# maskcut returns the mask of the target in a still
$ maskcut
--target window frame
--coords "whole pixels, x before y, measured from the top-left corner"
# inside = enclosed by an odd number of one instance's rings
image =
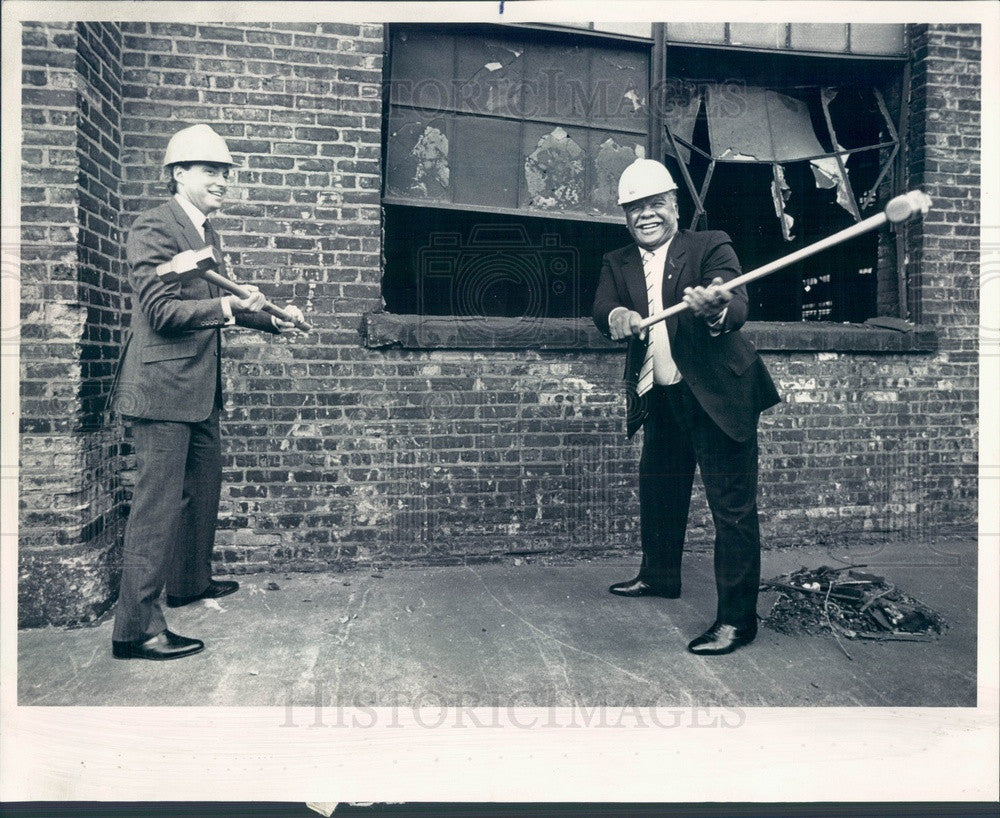
[[[656,106],[668,111],[664,97],[675,80],[740,84],[784,93],[786,88],[775,83],[772,73],[789,74],[798,78],[791,84],[803,89],[802,77],[808,76],[814,91],[836,86],[871,92],[881,114],[877,130],[888,129],[889,142],[879,139],[863,147],[855,146],[849,153],[875,153],[871,202],[883,205],[893,196],[904,192],[905,171],[904,154],[907,136],[909,61],[905,54],[819,53],[788,48],[766,49],[718,43],[667,42],[664,26],[654,27],[653,87],[664,89]],[[871,260],[874,300],[871,318],[897,317],[905,320],[908,316],[904,245],[908,225],[890,225],[889,232],[868,239],[875,245]],[[702,206],[715,168],[727,167],[730,174],[739,172],[740,162],[717,162],[705,151],[671,135],[665,118],[651,132],[653,154],[679,170],[682,179],[677,179],[694,210],[690,225],[692,229],[704,211]],[[859,210],[866,198],[854,189],[844,173],[850,209],[844,208],[856,224],[863,217]],[[825,126],[817,126],[816,133],[837,145],[827,100],[819,93]],[[696,153],[710,164],[699,189],[687,167]],[[893,79],[864,85],[858,79],[881,65],[892,67]],[[704,65],[717,62],[724,66],[716,76],[705,75],[689,80],[692,63]],[[834,317],[813,319],[830,323],[853,319],[835,317],[852,312],[847,305],[834,301],[830,307]],[[776,243],[769,258],[745,262],[754,268],[782,255],[782,246]],[[899,104],[896,116],[891,115],[883,93],[892,88],[890,105]],[[754,162],[755,167],[786,167],[793,162]],[[845,279],[836,274],[837,288],[831,282],[830,289],[845,292]],[[891,178],[893,188],[880,196],[878,188],[885,188]],[[807,229],[816,225],[801,221],[795,229]],[[845,172],[838,151],[834,151],[839,167]],[[682,160],[681,152],[690,151],[687,164]],[[759,223],[769,224],[770,216],[763,216]],[[894,257],[895,264],[886,263],[886,256]],[[864,216],[874,215],[879,209],[871,209]],[[781,207],[781,199],[776,197],[775,208]],[[748,68],[746,73],[740,74],[738,67]],[[803,322],[807,304],[802,303]],[[679,68],[671,69],[671,58]],[[800,247],[789,246],[785,253]],[[796,301],[804,294],[796,291]]]
[[[539,318],[527,339],[522,328],[512,326],[518,318],[438,316],[379,311],[365,314],[362,330],[364,345],[375,350],[393,347],[412,349],[534,349],[541,351],[571,350],[600,352],[619,351],[621,347],[599,333],[588,314],[573,318]],[[767,322],[749,321],[744,331],[762,351],[832,351],[872,353],[930,352],[938,348],[935,332],[902,321],[890,322],[878,317],[862,325],[838,325],[823,321]],[[543,34],[556,32],[604,42],[625,41],[633,47],[639,42],[649,46],[650,88],[654,87],[659,75],[657,56],[666,46],[663,24],[654,24],[652,41],[632,36],[586,30],[520,24],[482,27],[500,30],[525,29]],[[657,155],[659,126],[653,105],[649,105],[650,125],[647,134],[647,155]],[[385,26],[384,83],[391,80],[391,26]],[[883,60],[904,64],[904,77],[908,75],[906,58],[842,55],[847,59]],[[389,94],[383,92],[383,146],[388,138],[388,116]],[[905,139],[906,103],[904,95],[901,107],[902,123],[897,136],[902,145]],[[906,298],[905,286],[897,295],[900,302]],[[385,153],[383,149],[383,191],[385,183]],[[383,204],[383,239],[385,234],[385,208]],[[683,47],[712,48],[688,43]],[[468,332],[469,324],[477,324],[476,331]],[[901,150],[895,160],[899,166],[902,158]],[[499,212],[483,208],[481,212]]]

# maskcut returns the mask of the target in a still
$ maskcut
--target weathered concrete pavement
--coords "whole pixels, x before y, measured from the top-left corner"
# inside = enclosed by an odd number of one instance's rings
[[[970,536],[961,541],[910,542],[833,551],[815,547],[764,553],[764,579],[803,566],[863,563],[943,615],[951,628],[940,640],[928,643],[844,641],[852,659],[848,659],[831,636],[787,636],[762,627],[756,643],[729,656],[705,658],[686,653],[685,644],[711,622],[715,601],[710,553],[686,554],[682,599],[622,599],[606,593],[608,584],[635,575],[635,562],[601,561],[556,565],[531,563],[396,569],[335,574],[260,574],[240,577],[241,591],[226,598],[166,611],[171,630],[206,640],[207,650],[194,657],[162,663],[111,658],[111,619],[87,628],[19,631],[19,705],[212,706],[356,705],[413,707],[474,706],[974,706],[976,702],[976,544]],[[767,613],[767,598],[762,596],[760,614]]]

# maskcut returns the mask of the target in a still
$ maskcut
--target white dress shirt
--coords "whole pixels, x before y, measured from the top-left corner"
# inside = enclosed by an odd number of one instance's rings
[[[653,382],[660,385],[672,385],[681,381],[682,377],[672,356],[666,323],[661,321],[648,329],[649,346],[653,354]],[[648,268],[647,290],[649,294],[648,314],[652,315],[663,310],[662,297],[666,259],[672,242],[672,238],[652,251],[639,248],[645,276]],[[609,319],[619,310],[630,311],[621,305],[610,312]],[[674,276],[671,272],[668,276],[668,281]]]
[[[187,199],[179,194],[175,194],[174,198],[191,220],[196,230],[203,241],[205,241],[205,231],[204,226],[207,220],[207,216]],[[221,299],[221,305],[226,321],[226,326],[231,326],[235,324],[235,318],[232,308],[230,296],[223,296]]]
[[[205,236],[204,225],[208,217],[186,198],[179,194],[175,194],[174,198],[189,217],[194,225],[200,237],[204,242]]]
[[[679,382],[682,378],[680,373],[672,356],[666,323],[662,321],[649,328],[649,342],[653,356],[653,381],[659,385],[671,385]],[[647,287],[649,294],[648,314],[653,315],[663,310],[663,291],[666,259],[672,239],[652,251],[641,249],[639,254],[643,257],[644,269],[648,274]],[[667,275],[668,281],[674,277],[672,273]]]
[[[649,343],[653,351],[654,383],[661,385],[672,385],[681,381],[682,377],[672,356],[666,323],[662,321],[649,328]],[[652,315],[663,310],[662,298],[666,260],[673,238],[651,251],[638,247],[645,275],[648,266],[652,287],[647,286],[649,293],[648,314]],[[723,327],[728,308],[726,307],[715,321],[708,324],[710,335],[717,336],[723,332]],[[618,306],[609,313],[609,322],[618,310],[629,311],[627,307]],[[669,273],[666,278],[669,282],[673,277],[674,273]],[[648,260],[646,255],[652,255],[652,259]]]

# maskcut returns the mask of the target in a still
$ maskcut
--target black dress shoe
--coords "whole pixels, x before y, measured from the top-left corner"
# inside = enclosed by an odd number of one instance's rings
[[[166,660],[180,658],[198,653],[204,649],[204,643],[200,640],[183,637],[166,630],[150,638],[131,641],[112,641],[112,648],[113,656],[118,659],[133,659]]]
[[[239,586],[238,582],[232,581],[222,581],[210,580],[209,584],[205,590],[199,594],[188,596],[174,596],[167,594],[166,601],[168,607],[173,608],[184,606],[202,599],[219,598],[233,593],[238,590]]]
[[[705,633],[690,642],[687,649],[691,652],[700,655],[721,655],[730,653],[754,640],[757,631],[756,623],[750,627],[741,629],[734,625],[715,622]]]
[[[632,580],[613,584],[608,589],[610,593],[621,596],[631,597],[654,596],[675,599],[680,597],[680,588],[670,589],[653,586],[637,577]]]

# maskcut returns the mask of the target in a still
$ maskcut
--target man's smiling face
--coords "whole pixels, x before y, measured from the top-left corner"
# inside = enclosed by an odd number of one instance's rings
[[[227,189],[230,173],[229,165],[210,163],[192,163],[189,167],[175,166],[173,173],[178,192],[199,209],[204,214],[208,215],[220,208]]]
[[[678,212],[675,192],[670,192],[650,196],[624,205],[627,227],[635,242],[645,250],[654,250],[672,238],[678,230]]]

